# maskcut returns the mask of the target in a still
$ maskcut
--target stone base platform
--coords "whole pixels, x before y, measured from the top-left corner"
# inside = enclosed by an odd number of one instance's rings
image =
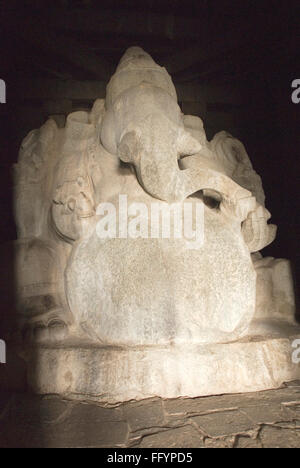
[[[130,400],[139,400],[156,396],[164,398],[193,397],[231,393],[251,392],[277,388],[284,382],[300,379],[300,364],[292,363],[292,355],[295,350],[292,346],[293,341],[300,338],[300,327],[272,323],[256,325],[247,337],[237,342],[211,345],[182,345],[146,347],[100,347],[88,343],[69,341],[60,346],[48,345],[33,347],[26,352],[27,370],[27,382],[30,389],[37,394],[56,394],[74,399],[86,399],[113,404]],[[255,334],[259,331],[259,327],[264,336]]]

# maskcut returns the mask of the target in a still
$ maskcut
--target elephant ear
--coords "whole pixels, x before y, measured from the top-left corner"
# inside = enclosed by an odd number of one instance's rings
[[[191,134],[182,128],[180,128],[177,143],[178,154],[180,158],[182,156],[187,156],[195,154],[201,151],[202,147],[202,146],[199,141],[194,138]]]

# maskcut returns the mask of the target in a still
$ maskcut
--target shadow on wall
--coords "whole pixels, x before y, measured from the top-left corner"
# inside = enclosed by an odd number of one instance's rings
[[[15,246],[13,242],[5,242],[0,245],[0,295],[1,299],[0,308],[0,339],[4,340],[6,344],[6,364],[0,364],[0,389],[6,391],[23,391],[27,389],[26,378],[26,369],[24,361],[18,355],[15,348],[10,345],[16,337],[13,336],[17,329],[17,315],[16,292],[17,285],[15,272],[16,256]],[[12,208],[12,193],[6,191],[6,201],[8,210]]]
[[[16,256],[14,241],[17,238],[16,229],[13,217],[14,206],[13,199],[14,195],[13,190],[13,177],[12,166],[17,161],[18,151],[23,135],[18,135],[19,130],[17,129],[15,120],[16,112],[15,107],[8,98],[6,104],[0,104],[0,218],[0,321],[0,339],[4,340],[6,344],[6,364],[0,364],[0,386],[1,392],[23,391],[27,389],[25,363],[20,357],[11,345],[12,341],[16,338],[13,336],[17,329],[16,278],[15,270]]]

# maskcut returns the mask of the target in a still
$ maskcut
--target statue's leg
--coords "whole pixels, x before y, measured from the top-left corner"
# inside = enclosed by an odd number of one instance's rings
[[[36,341],[55,341],[63,339],[67,336],[71,319],[63,293],[63,278],[58,253],[54,243],[39,239],[33,238],[19,240],[1,247],[4,261],[1,266],[4,270],[1,275],[1,283],[0,288],[4,290],[2,294],[6,299],[5,313],[1,315],[6,329],[10,334],[18,331],[25,340]]]
[[[30,341],[42,342],[49,341],[58,341],[67,337],[68,333],[68,325],[63,316],[63,311],[57,295],[53,294],[45,294],[40,296],[32,296],[21,301],[19,308],[22,308],[23,313],[19,317],[19,327],[22,332],[23,340]]]

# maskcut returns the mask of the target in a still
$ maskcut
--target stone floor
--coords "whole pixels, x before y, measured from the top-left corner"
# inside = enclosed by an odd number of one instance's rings
[[[0,394],[0,447],[26,448],[31,447],[50,447],[167,448],[300,448],[300,380],[285,385],[277,390],[254,393],[186,399],[165,400],[156,398],[126,403],[112,408],[101,406],[92,402],[76,402],[51,396],[40,397],[22,394]]]

